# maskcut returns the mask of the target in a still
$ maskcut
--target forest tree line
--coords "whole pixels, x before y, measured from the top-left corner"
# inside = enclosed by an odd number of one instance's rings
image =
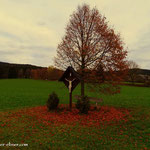
[[[16,64],[6,63],[0,62],[0,79],[22,78],[36,79],[47,80],[58,80],[61,76],[63,73],[63,71],[56,68],[52,66],[47,67],[43,67],[31,65],[21,64]],[[150,70],[145,69],[141,69],[137,68],[135,69],[130,69],[128,70],[128,74],[125,79],[125,81],[130,82],[133,84],[138,82],[139,83],[144,83],[150,80]]]
[[[31,65],[21,64],[13,64],[0,62],[0,79],[4,79],[21,78],[27,78],[34,79],[51,80],[58,80],[61,75],[62,75],[63,71],[60,70],[52,66],[51,66],[47,68],[48,67],[43,67]]]

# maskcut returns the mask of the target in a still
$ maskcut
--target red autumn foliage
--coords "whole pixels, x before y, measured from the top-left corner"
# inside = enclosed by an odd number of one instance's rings
[[[93,108],[90,110],[88,115],[79,115],[77,110],[73,108],[71,112],[64,108],[64,105],[61,105],[61,110],[57,111],[48,112],[46,106],[41,106],[16,110],[12,110],[8,111],[0,112],[0,140],[4,141],[10,137],[12,137],[11,140],[16,139],[22,143],[29,143],[31,147],[32,144],[41,145],[45,145],[45,143],[51,143],[58,144],[57,139],[58,136],[62,135],[66,137],[65,139],[72,138],[76,138],[83,141],[86,145],[88,140],[93,147],[98,138],[100,144],[107,148],[107,143],[109,142],[113,146],[119,143],[122,149],[126,149],[126,147],[133,149],[148,149],[149,139],[149,133],[147,132],[145,137],[142,129],[146,128],[144,123],[139,129],[139,124],[137,128],[133,122],[134,114],[132,117],[128,109],[122,108],[118,108],[107,106],[101,106],[101,109],[97,111],[94,111]],[[53,148],[50,145],[49,149]],[[90,142],[88,134],[90,136]],[[41,142],[41,137],[43,139]],[[140,121],[142,120],[138,119]]]
[[[63,73],[64,72],[56,68],[51,66],[51,67],[39,69],[35,69],[31,70],[31,78],[34,79],[49,80],[58,80],[61,76]]]
[[[97,126],[97,127],[104,123],[108,124],[112,124],[113,120],[114,122],[123,121],[128,121],[128,119],[127,119],[130,115],[127,109],[117,109],[113,107],[102,106],[100,110],[98,111],[96,111],[90,110],[88,115],[80,115],[77,109],[72,109],[72,111],[68,111],[65,107],[63,110],[59,111],[54,111],[48,112],[47,107],[45,106],[39,106],[37,107],[29,108],[18,111],[13,113],[9,116],[9,120],[10,120],[14,118],[20,118],[20,117],[25,115],[30,116],[36,120],[37,122],[45,124],[45,125],[50,126],[52,125],[57,126],[65,124],[70,125],[76,125],[77,123],[83,126]],[[62,104],[61,107],[64,107]]]

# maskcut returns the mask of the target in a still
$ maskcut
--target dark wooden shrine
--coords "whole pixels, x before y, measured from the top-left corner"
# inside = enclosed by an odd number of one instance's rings
[[[58,80],[64,82],[65,86],[67,87],[69,91],[70,103],[70,110],[72,107],[72,92],[75,88],[80,82],[81,80],[80,76],[73,68],[69,66],[66,70],[62,76],[62,77]]]

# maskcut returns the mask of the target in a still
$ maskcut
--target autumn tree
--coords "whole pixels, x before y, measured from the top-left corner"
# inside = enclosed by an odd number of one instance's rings
[[[48,75],[48,79],[51,80],[58,80],[62,75],[63,73],[64,72],[58,69],[53,66],[49,66],[47,69]]]
[[[20,69],[18,72],[18,78],[24,78],[24,74],[23,69]]]
[[[31,72],[31,78],[34,79],[39,79],[37,69],[32,69]]]
[[[75,70],[79,70],[81,75],[81,96],[84,97],[84,92],[85,82],[87,78],[91,77],[91,83],[95,81],[101,81],[97,78],[101,78],[102,73],[104,79],[108,81],[112,81],[112,83],[121,79],[127,67],[126,60],[127,51],[124,48],[124,44],[121,39],[119,34],[116,34],[113,28],[109,27],[109,25],[104,16],[100,14],[96,8],[91,9],[88,5],[84,4],[83,6],[78,6],[77,11],[72,14],[69,22],[66,28],[66,32],[64,37],[63,37],[61,42],[58,46],[57,51],[57,55],[55,58],[55,62],[56,66],[62,69],[66,69],[68,66],[72,66]],[[87,75],[88,72],[91,75]]]
[[[48,78],[48,73],[47,68],[40,68],[42,69],[38,69],[38,74],[40,79],[45,80],[49,79]]]

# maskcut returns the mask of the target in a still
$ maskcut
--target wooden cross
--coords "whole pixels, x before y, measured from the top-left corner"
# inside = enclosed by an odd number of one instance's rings
[[[72,92],[79,83],[81,79],[80,80],[80,76],[72,67],[68,67],[62,76],[59,80],[59,81],[63,81],[67,88],[68,88],[69,92],[69,106],[71,110],[72,108]]]

